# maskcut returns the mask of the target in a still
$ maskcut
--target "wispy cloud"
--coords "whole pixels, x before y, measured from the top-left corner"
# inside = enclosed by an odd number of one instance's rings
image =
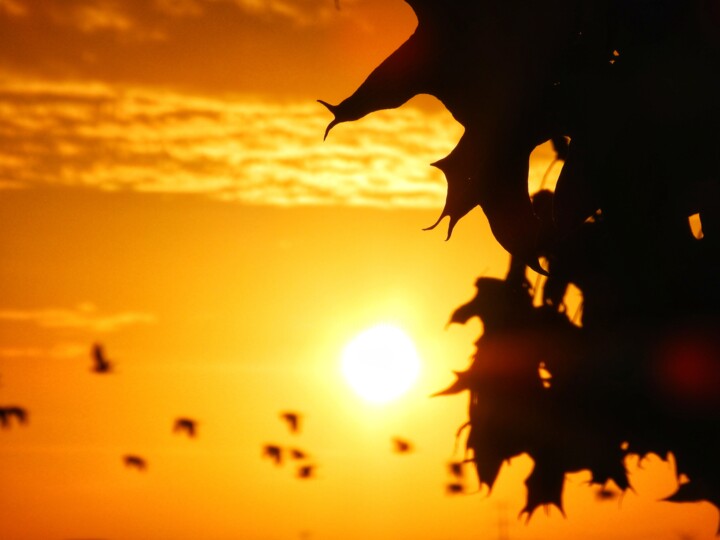
[[[144,192],[199,193],[221,200],[270,205],[331,204],[385,206],[440,207],[444,199],[445,182],[440,173],[427,165],[449,153],[462,132],[449,114],[430,114],[413,107],[373,115],[352,125],[338,127],[325,143],[321,139],[330,116],[317,102],[273,103],[251,98],[216,99],[135,88],[120,90],[101,85],[52,84],[39,82],[11,83],[0,83],[0,182],[30,187],[45,184],[92,187],[104,190],[130,190]]]
[[[108,33],[118,36],[122,39],[127,39],[137,41],[156,41],[166,39],[166,35],[160,27],[145,21],[134,13],[125,3],[114,0],[102,0],[94,2],[87,2],[75,0],[71,0],[61,3],[45,3],[34,6],[36,14],[41,18],[45,17],[55,25],[68,27],[80,33],[90,35]]]
[[[131,311],[112,314],[103,314],[98,311],[97,307],[90,303],[85,303],[72,308],[49,308],[33,310],[14,310],[10,309],[0,310],[0,321],[31,323],[44,328],[55,329],[74,329],[98,332],[109,332],[118,330],[123,327],[140,324],[150,324],[156,322],[156,317],[151,314]]]
[[[154,8],[166,15],[181,17],[194,16],[199,16],[203,13],[202,2],[201,0],[153,0],[153,4]]]
[[[98,31],[110,30],[115,31],[124,32],[132,29],[134,25],[130,18],[116,5],[109,3],[101,3],[94,5],[88,5],[80,6],[72,11],[73,21],[82,32],[92,33]]]
[[[32,17],[40,21],[45,20],[55,25],[68,27],[85,34],[104,32],[124,34],[135,39],[146,40],[165,39],[169,21],[159,20],[158,14],[174,18],[203,17],[213,20],[218,13],[223,12],[248,20],[259,19],[306,27],[324,25],[337,20],[340,15],[334,7],[334,0],[129,0],[64,0],[60,2],[39,2],[35,0],[0,0],[0,13],[15,17]],[[354,0],[345,0],[352,4]]]
[[[69,342],[67,343],[61,343],[48,347],[6,347],[0,348],[0,358],[15,359],[24,359],[47,358],[60,359],[75,358],[88,355],[89,349],[87,343],[75,343]]]
[[[380,112],[354,123],[337,126],[324,143],[321,139],[330,116],[317,102],[272,102],[246,97],[219,99],[138,88],[117,89],[98,84],[0,83],[0,187],[55,185],[92,187],[103,190],[200,194],[220,200],[261,205],[335,205],[442,208],[447,186],[443,174],[428,165],[450,153],[463,131],[448,113],[431,113],[409,105],[397,110]],[[531,170],[531,186],[537,186],[553,155],[541,150]]]
[[[334,0],[153,0],[154,8],[166,14],[174,16],[201,16],[209,9],[222,4],[233,6],[243,13],[247,15],[272,19],[282,19],[302,26],[311,25],[325,24],[331,21],[331,17],[339,15]],[[355,4],[356,0],[344,0],[347,5]]]
[[[11,17],[23,17],[28,14],[28,10],[21,0],[0,0],[0,14],[5,14]]]
[[[252,14],[278,17],[287,19],[301,25],[320,24],[328,22],[332,14],[335,10],[334,4],[334,0],[229,0],[242,9]],[[212,2],[217,0],[205,0]]]
[[[341,80],[350,76],[349,65],[377,60],[382,51],[390,52],[412,32],[413,25],[410,8],[381,0],[343,0],[340,11],[332,0],[0,0],[0,73],[7,77],[15,73],[32,78],[64,80],[101,80],[111,84],[148,85],[210,93],[235,92],[280,95],[316,95],[319,80],[323,80],[324,96],[357,83],[363,72],[355,73],[347,86]],[[336,77],[326,77],[331,70],[337,73]]]

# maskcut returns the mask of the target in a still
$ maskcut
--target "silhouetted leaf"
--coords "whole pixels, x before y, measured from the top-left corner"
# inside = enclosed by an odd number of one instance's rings
[[[720,279],[720,9],[717,1],[669,0],[508,2],[408,0],[418,19],[417,31],[370,75],[351,96],[336,106],[325,104],[335,117],[327,129],[381,109],[397,108],[419,92],[435,95],[466,129],[454,151],[434,164],[444,173],[448,185],[445,205],[435,226],[448,217],[448,238],[461,218],[480,205],[498,242],[513,255],[506,279],[478,278],[476,296],[453,312],[449,324],[480,318],[484,327],[469,369],[456,372],[456,381],[437,396],[469,391],[469,432],[467,443],[481,483],[491,489],[504,462],[524,452],[536,462],[527,482],[527,518],[540,506],[561,506],[565,473],[589,469],[592,483],[603,486],[612,480],[622,492],[630,487],[624,464],[627,453],[675,455],[678,472],[691,477],[668,501],[706,500],[720,505],[720,393]],[[528,196],[528,161],[531,150],[549,139],[563,167],[554,194],[547,190]],[[568,317],[565,296],[571,284],[582,292],[581,317]],[[543,274],[537,258],[546,260],[549,276],[533,290],[527,279],[525,265]],[[690,233],[689,215],[702,222],[702,239]]]

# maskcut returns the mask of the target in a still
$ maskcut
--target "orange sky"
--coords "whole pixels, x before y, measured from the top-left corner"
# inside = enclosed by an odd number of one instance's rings
[[[186,0],[80,1],[0,0],[0,406],[20,405],[29,409],[29,424],[0,430],[0,539],[251,540],[463,540],[497,537],[501,521],[513,539],[712,538],[718,513],[708,505],[673,505],[655,500],[674,491],[672,465],[651,457],[641,470],[629,462],[636,491],[618,501],[598,502],[583,473],[570,476],[565,497],[566,517],[538,512],[527,526],[515,518],[523,504],[523,480],[532,463],[521,456],[504,470],[492,495],[445,496],[446,462],[461,455],[454,450],[454,433],[466,419],[466,396],[428,398],[452,380],[451,370],[465,368],[480,326],[444,328],[451,311],[472,296],[477,275],[503,276],[508,258],[492,238],[479,209],[463,220],[448,243],[443,231],[421,232],[439,215],[445,195],[445,179],[427,164],[448,154],[461,135],[461,127],[428,98],[338,128],[323,142],[328,115],[315,98],[337,102],[354,90],[367,73],[413,31],[414,18],[405,2],[380,0],[327,0]],[[342,347],[359,332],[382,321],[398,324],[414,339],[423,364],[419,383],[404,397],[385,405],[369,405],[353,394],[339,374]],[[298,446],[310,453],[318,478],[296,480],[292,463],[276,468],[260,454],[263,443]],[[117,364],[116,374],[91,374],[90,345],[100,340]],[[199,437],[193,441],[172,433],[172,420],[181,414],[199,419]],[[290,408],[306,415],[302,433],[291,435],[277,416]],[[531,187],[536,187],[553,156],[543,147],[532,162]],[[135,452],[149,460],[144,474],[122,467],[121,455]],[[392,436],[410,438],[417,449],[407,456],[391,453]]]

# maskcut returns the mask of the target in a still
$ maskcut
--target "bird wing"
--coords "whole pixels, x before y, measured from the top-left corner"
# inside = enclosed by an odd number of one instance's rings
[[[147,462],[142,458],[138,456],[128,455],[124,457],[124,461],[127,466],[133,466],[139,469],[144,470],[147,466]]]
[[[461,462],[451,462],[449,465],[449,469],[451,474],[455,477],[458,478],[462,478],[463,476],[463,467]]]
[[[299,430],[299,421],[300,419],[298,413],[286,412],[281,415],[283,419],[287,421],[290,430],[294,433]]]
[[[392,440],[394,441],[396,451],[401,453],[410,451],[411,445],[410,443],[404,440],[399,438],[396,438]]]
[[[8,416],[15,416],[20,423],[27,423],[27,410],[21,407],[13,407],[6,410]]]
[[[99,344],[94,344],[92,352],[92,356],[95,363],[94,368],[95,372],[103,372],[110,371],[111,367],[111,363],[106,356],[104,352],[103,346]]]
[[[186,431],[189,437],[194,437],[196,433],[196,423],[194,420],[187,418],[177,418],[174,427],[173,431],[175,432]]]
[[[264,448],[264,455],[274,460],[277,465],[281,464],[282,458],[282,452],[280,447],[273,445],[266,445]]]
[[[313,465],[305,465],[298,468],[298,477],[301,478],[309,478],[313,475],[314,467]]]

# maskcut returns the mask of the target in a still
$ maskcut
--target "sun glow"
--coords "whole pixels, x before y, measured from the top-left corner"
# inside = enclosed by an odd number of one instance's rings
[[[342,355],[342,373],[349,384],[358,395],[368,401],[376,403],[384,403],[399,397],[409,390],[417,378],[420,370],[420,361],[414,344],[407,334],[397,327],[386,324],[380,324],[364,331],[356,336],[344,349]]]

